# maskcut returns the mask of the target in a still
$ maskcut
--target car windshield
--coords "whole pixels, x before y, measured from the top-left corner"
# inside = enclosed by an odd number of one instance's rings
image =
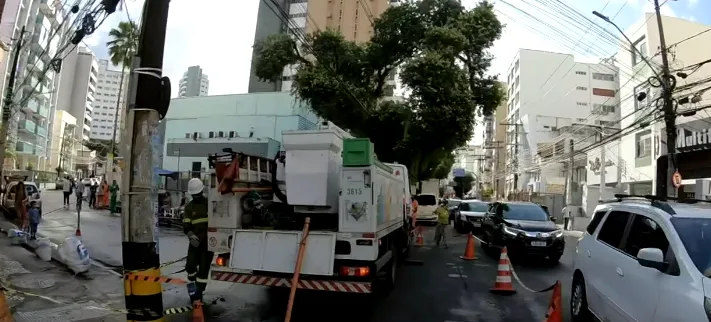
[[[502,204],[503,212],[503,217],[506,219],[515,220],[538,221],[548,221],[549,217],[542,207],[538,205],[534,204]]]
[[[32,196],[34,194],[39,192],[37,188],[33,185],[25,185],[25,189],[27,193],[28,196]]]
[[[705,218],[677,218],[670,219],[690,257],[697,268],[705,276],[711,278],[711,252],[709,252],[708,246],[711,245],[711,219]]]
[[[417,198],[418,204],[421,206],[430,206],[437,205],[437,201],[435,196],[433,195],[419,195]]]
[[[447,205],[450,207],[455,207],[459,205],[462,201],[463,200],[454,199],[450,199],[447,201]]]
[[[460,211],[473,212],[487,212],[489,207],[490,206],[486,203],[482,202],[466,202],[461,204]]]

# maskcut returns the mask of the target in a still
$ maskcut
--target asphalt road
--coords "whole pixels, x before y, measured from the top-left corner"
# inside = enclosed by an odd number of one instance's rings
[[[510,296],[493,295],[489,291],[495,280],[498,258],[487,257],[477,243],[478,261],[464,261],[458,257],[464,253],[466,238],[450,231],[449,249],[433,246],[433,230],[429,226],[426,230],[426,245],[412,250],[411,259],[420,261],[421,265],[404,265],[398,272],[398,285],[391,293],[376,299],[337,293],[298,292],[292,321],[313,321],[320,318],[337,319],[343,321],[402,322],[415,320],[448,322],[465,321],[488,322],[538,322],[543,321],[552,293],[531,293],[515,282],[517,293]],[[283,320],[287,295],[285,290],[275,291],[259,286],[214,282],[209,285],[206,298],[224,297],[224,301],[207,309],[208,320],[271,321]],[[100,269],[108,270],[121,265],[121,228],[120,217],[104,211],[86,210],[82,211],[81,227],[82,238],[96,264],[108,266]],[[531,289],[544,289],[559,279],[563,285],[564,320],[569,321],[568,313],[572,260],[576,240],[569,236],[566,250],[560,264],[553,267],[545,263],[523,263],[512,259],[514,269],[522,281]],[[48,191],[43,193],[45,215],[39,231],[57,241],[74,234],[76,227],[76,211],[50,211],[61,207],[61,192]],[[179,229],[161,229],[159,237],[159,250],[162,263],[178,260],[185,255],[187,240]],[[189,302],[186,290],[180,285],[164,285],[164,307],[184,306]],[[165,276],[183,269],[184,262],[180,261],[162,269]],[[189,321],[187,316],[172,316],[169,321]],[[170,276],[184,278],[185,274],[181,272]],[[117,276],[116,283],[122,284]]]

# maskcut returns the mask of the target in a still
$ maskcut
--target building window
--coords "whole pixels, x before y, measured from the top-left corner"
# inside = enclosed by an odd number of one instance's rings
[[[614,98],[616,93],[614,90],[607,89],[593,88],[592,93],[593,95],[598,96],[610,97]]]
[[[633,96],[635,111],[648,107],[650,100],[650,95],[651,93],[649,84],[645,82],[645,83],[640,84],[634,88],[634,98]],[[640,97],[643,97],[640,101]]]
[[[593,114],[601,114],[614,113],[616,109],[617,108],[613,105],[597,104],[593,104]]]
[[[597,73],[593,73],[592,76],[594,80],[613,81],[615,80],[615,75],[613,74]]]
[[[588,106],[588,103],[586,102],[577,102],[576,104],[579,106]]]
[[[650,157],[652,153],[651,149],[652,149],[651,131],[647,130],[636,134],[636,158]]]
[[[616,122],[614,121],[598,121],[598,124],[603,127],[611,127],[615,126]]]
[[[587,72],[583,71],[576,71],[575,73],[578,75],[587,75]]]
[[[579,90],[583,90],[587,91],[588,88],[586,87],[581,86],[577,86],[576,89]]]
[[[632,51],[632,66],[633,66],[643,61],[643,58],[644,58],[648,57],[646,36],[642,36],[636,41],[632,44],[631,53]],[[643,57],[640,57],[639,56],[640,52]]]

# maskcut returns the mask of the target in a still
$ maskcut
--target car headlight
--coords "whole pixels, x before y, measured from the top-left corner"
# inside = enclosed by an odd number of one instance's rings
[[[505,226],[504,227],[504,232],[508,234],[513,236],[517,236],[518,234],[523,233],[523,231],[518,229],[513,228]]]
[[[555,238],[558,238],[562,236],[563,234],[563,230],[558,230],[551,232],[550,235]]]

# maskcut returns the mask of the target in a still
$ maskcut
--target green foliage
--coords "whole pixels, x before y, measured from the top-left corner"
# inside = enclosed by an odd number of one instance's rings
[[[493,189],[489,188],[485,189],[483,189],[481,193],[481,198],[485,200],[486,200],[490,199],[493,195],[494,193]]]
[[[465,194],[471,190],[473,186],[474,178],[471,173],[465,173],[464,177],[455,177],[453,181],[457,184],[453,187],[457,197],[462,198]]]
[[[288,35],[274,35],[255,45],[256,57],[255,74],[263,80],[274,81],[281,78],[284,67],[296,64],[298,68],[292,87],[293,92],[300,98],[310,103],[315,113],[360,137],[369,137],[374,144],[379,159],[386,162],[397,161],[408,165],[413,182],[447,176],[454,161],[451,151],[467,142],[472,135],[477,114],[491,114],[504,96],[494,76],[485,75],[492,59],[488,50],[500,36],[503,27],[493,12],[493,5],[485,1],[468,11],[456,0],[419,0],[389,8],[375,21],[371,41],[363,44],[348,41],[337,31],[328,29],[308,35],[301,47]],[[401,101],[383,100],[384,92],[392,90],[387,83],[397,67],[400,71],[399,76],[402,84],[410,90],[410,96]]]
[[[97,155],[101,157],[106,157],[110,150],[111,144],[111,140],[91,139],[87,140],[89,141],[84,141],[83,144],[86,148],[92,151],[96,151]],[[118,154],[118,146],[115,144],[113,153],[116,157]]]
[[[110,40],[106,44],[109,50],[110,59],[112,64],[116,66],[122,65],[125,68],[131,68],[133,58],[137,51],[138,44],[140,33],[139,27],[132,21],[124,21],[119,23],[117,27],[110,30],[109,35]]]
[[[34,170],[35,166],[32,162],[30,162],[26,165],[25,170],[30,171]]]

